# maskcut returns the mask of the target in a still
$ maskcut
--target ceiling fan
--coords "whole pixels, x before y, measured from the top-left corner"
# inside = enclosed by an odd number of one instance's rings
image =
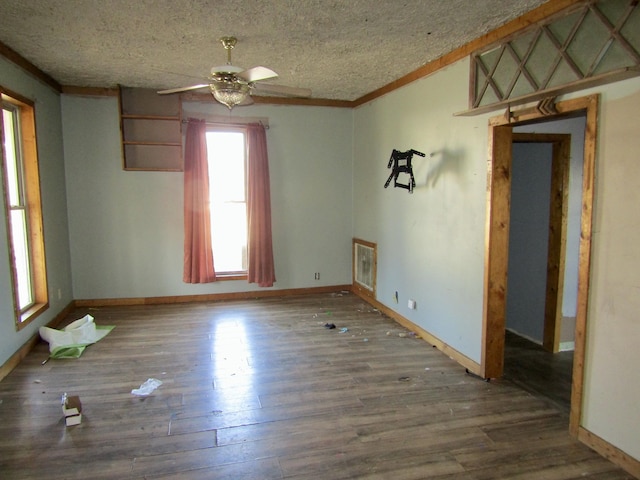
[[[207,78],[207,83],[158,91],[157,94],[171,94],[205,88],[209,88],[212,94],[217,101],[227,106],[230,110],[237,105],[247,105],[253,103],[250,96],[254,91],[296,97],[308,97],[312,94],[310,89],[271,84],[259,83],[263,80],[277,78],[278,74],[271,69],[261,66],[245,69],[232,65],[231,58],[231,51],[235,46],[238,40],[234,37],[221,37],[220,41],[227,52],[227,65],[213,67],[210,74]]]

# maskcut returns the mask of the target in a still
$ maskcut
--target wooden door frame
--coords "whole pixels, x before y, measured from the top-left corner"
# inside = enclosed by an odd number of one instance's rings
[[[592,220],[594,193],[596,148],[599,94],[585,97],[559,102],[555,106],[558,113],[554,115],[546,115],[535,108],[531,108],[515,111],[489,120],[489,153],[487,179],[487,205],[485,251],[485,261],[481,374],[485,378],[494,378],[502,376],[504,361],[505,316],[506,306],[510,195],[510,185],[513,135],[512,127],[536,121],[582,114],[586,115],[583,167],[582,203],[578,272],[578,286],[570,419],[569,432],[577,437],[581,419],[584,365],[585,357],[591,252]]]
[[[564,283],[567,230],[568,200],[569,168],[571,140],[571,135],[567,134],[529,133],[512,133],[512,143],[540,143],[551,144],[552,148],[551,177],[550,193],[547,256],[545,302],[543,341],[542,345],[545,350],[554,353],[559,351]]]

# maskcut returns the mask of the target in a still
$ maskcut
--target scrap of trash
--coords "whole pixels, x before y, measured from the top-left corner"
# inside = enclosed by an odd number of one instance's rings
[[[62,409],[65,420],[66,427],[78,425],[82,422],[82,405],[80,400],[78,396],[70,396],[65,392],[62,396],[61,401]]]
[[[421,339],[420,335],[415,332],[411,331],[405,331],[397,332],[387,331],[385,336],[396,336],[402,338],[406,338]],[[327,322],[323,324],[322,322],[318,322],[318,324],[323,326],[324,329],[329,330],[334,330],[338,329],[339,333],[343,334],[348,332],[351,330],[347,327],[338,327],[335,323],[331,322]],[[370,338],[363,338],[363,342],[368,342]],[[350,336],[355,339],[357,336],[355,333]],[[362,330],[359,335],[366,333],[366,330]],[[314,318],[317,318],[317,314],[314,314]]]
[[[411,332],[401,332],[397,333],[397,336],[403,338],[422,338],[415,332],[409,331]],[[391,336],[395,334],[391,331],[387,331],[386,336]]]
[[[148,396],[164,382],[154,378],[150,378],[142,384],[138,389],[132,389],[131,394],[138,396]]]

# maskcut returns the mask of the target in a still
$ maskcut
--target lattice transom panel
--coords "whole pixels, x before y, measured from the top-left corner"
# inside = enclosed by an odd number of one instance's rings
[[[470,108],[475,109],[507,103],[516,104],[612,81],[640,74],[640,8],[637,0],[600,0],[577,5],[568,12],[541,25],[537,25],[514,38],[486,51],[476,53],[472,55]]]

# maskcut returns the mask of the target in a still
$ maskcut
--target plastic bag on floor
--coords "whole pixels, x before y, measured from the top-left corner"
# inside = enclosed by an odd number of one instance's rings
[[[86,316],[71,323],[61,330],[54,329],[49,327],[40,327],[39,332],[41,338],[49,343],[50,358],[78,358],[83,352],[86,346],[93,344],[105,337],[114,327],[113,326],[97,327],[91,314]]]

